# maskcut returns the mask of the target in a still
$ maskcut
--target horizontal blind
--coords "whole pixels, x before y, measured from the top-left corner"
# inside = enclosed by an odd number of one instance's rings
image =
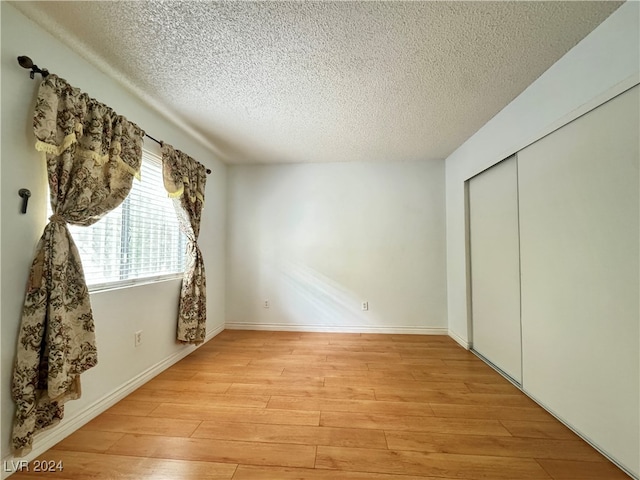
[[[163,185],[161,158],[144,151],[141,169],[141,181],[134,180],[130,193],[120,206],[107,214],[97,223],[89,227],[69,226],[81,256],[87,284],[92,291],[105,288],[178,276],[184,272],[186,239],[180,230],[173,202],[167,195]]]

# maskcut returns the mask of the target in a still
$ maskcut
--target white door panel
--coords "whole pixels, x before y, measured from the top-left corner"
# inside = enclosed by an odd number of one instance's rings
[[[469,204],[472,308],[472,348],[520,384],[522,379],[521,370],[520,291],[518,214],[517,160],[514,156],[483,172],[469,181]]]
[[[534,397],[636,475],[640,474],[640,402],[639,339],[640,335],[639,286],[639,162],[640,110],[639,87],[635,87],[540,140],[518,153],[521,244],[523,369],[525,391]]]

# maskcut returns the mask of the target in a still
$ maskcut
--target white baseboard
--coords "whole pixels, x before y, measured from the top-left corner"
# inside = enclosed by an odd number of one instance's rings
[[[232,330],[251,330],[274,331],[326,332],[339,333],[368,333],[391,334],[410,334],[433,335],[448,335],[447,328],[441,327],[425,327],[403,326],[359,326],[328,325],[306,324],[275,324],[234,322],[230,322],[225,324],[225,329]]]
[[[454,332],[450,330],[448,330],[448,335],[454,340],[467,350],[469,350],[471,346],[469,342],[465,340]]]
[[[28,455],[19,458],[9,455],[3,459],[3,467],[14,465],[18,466],[20,461],[30,462],[42,454],[93,419],[111,407],[141,386],[194,351],[199,347],[186,346],[177,352],[142,372],[99,400],[83,409],[71,418],[65,418],[58,426],[44,431],[34,437],[33,449]],[[224,325],[207,333],[203,345],[224,330]],[[14,473],[3,468],[1,478],[5,479]]]

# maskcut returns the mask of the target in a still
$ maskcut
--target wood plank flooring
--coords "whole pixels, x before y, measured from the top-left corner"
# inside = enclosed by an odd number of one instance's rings
[[[49,473],[19,472],[13,478],[89,479],[340,480],[488,480],[492,479],[531,480],[626,479],[630,478],[472,354],[447,337],[433,336],[235,331],[227,330],[145,385],[41,456],[40,460],[62,461],[64,470]]]

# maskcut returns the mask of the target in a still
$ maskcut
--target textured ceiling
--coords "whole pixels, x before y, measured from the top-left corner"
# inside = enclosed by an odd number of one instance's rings
[[[144,1],[122,2],[48,2],[15,2],[15,6],[110,73],[162,111],[175,113],[182,123],[199,132],[227,163],[352,161],[389,161],[445,158],[617,8],[621,2],[211,2]],[[36,57],[33,61],[64,77],[66,73]],[[99,91],[89,93],[100,99]]]

